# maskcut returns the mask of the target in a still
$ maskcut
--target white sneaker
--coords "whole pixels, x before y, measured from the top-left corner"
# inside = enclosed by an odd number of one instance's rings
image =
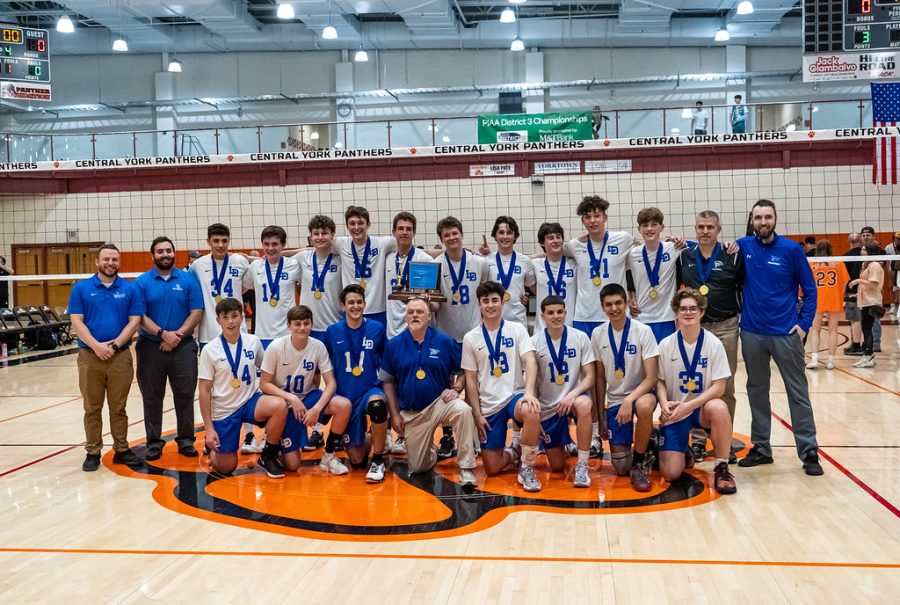
[[[537,479],[533,467],[521,466],[517,478],[518,481],[526,492],[535,492],[540,491],[542,487],[541,483]]]
[[[399,437],[394,443],[392,447],[388,450],[391,454],[398,455],[406,455],[407,451],[406,445],[404,437]]]
[[[828,360],[825,366],[826,370],[832,370],[834,367],[833,361],[832,360]]]
[[[598,458],[602,458],[603,453],[603,449],[602,442],[599,436],[594,436],[596,437],[592,437],[590,448],[590,458],[594,459]]]
[[[589,487],[591,484],[591,480],[589,476],[589,470],[586,464],[581,463],[576,465],[574,475],[574,487],[581,488]]]
[[[349,471],[345,465],[331,453],[324,453],[319,466],[320,470],[335,475],[346,475]]]
[[[242,454],[251,454],[260,453],[261,449],[259,446],[259,440],[254,438],[255,439],[245,440],[243,443],[240,450]]]
[[[864,356],[862,357],[852,364],[853,367],[862,367],[862,366],[865,362],[867,358],[868,357]]]
[[[471,469],[460,469],[460,483],[463,488],[472,487],[477,487],[477,479],[474,473]]]
[[[817,358],[814,357],[805,365],[806,369],[814,370],[818,368],[819,363]]]
[[[577,457],[577,444],[573,443],[570,443],[565,446],[565,450],[566,454],[570,457]]]
[[[385,466],[383,462],[382,463],[372,462],[367,473],[366,478],[366,483],[380,483],[384,481]]]
[[[871,368],[877,366],[875,361],[874,356],[864,356],[861,361],[857,367],[864,368]],[[858,364],[853,364],[856,365]]]

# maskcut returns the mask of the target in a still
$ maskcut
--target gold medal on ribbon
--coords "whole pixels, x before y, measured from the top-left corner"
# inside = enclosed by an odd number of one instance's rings
[[[686,385],[685,385],[688,392],[695,392],[697,388],[697,383],[692,379],[691,379],[687,381]]]
[[[455,292],[452,297],[454,301],[458,302],[461,301],[461,296],[459,292]]]
[[[556,384],[561,385],[565,384],[566,376],[562,374],[557,374],[556,378],[555,379]]]
[[[505,292],[503,296],[503,300],[504,302],[508,302],[510,299],[511,298],[509,292]]]
[[[364,289],[366,288],[366,280],[364,279],[360,279],[359,282],[359,286]]]
[[[649,294],[650,299],[654,300],[658,297],[658,293],[655,287],[651,287]]]
[[[503,373],[503,369],[499,366],[495,366],[493,370],[493,375],[496,377],[501,377]]]
[[[318,290],[316,290],[313,295],[315,299],[319,300],[320,299],[322,298],[322,291]]]
[[[614,377],[618,380],[620,380],[624,378],[625,374],[624,370],[620,369],[616,369],[614,373]]]
[[[708,285],[704,284],[699,287],[699,292],[704,296],[708,294],[710,289]]]
[[[355,366],[352,370],[352,374],[355,376],[359,376],[361,375],[363,371],[361,367],[359,366]]]
[[[235,377],[231,381],[231,385],[233,389],[238,389],[241,385],[241,380]]]
[[[273,307],[277,307],[278,303],[278,299],[273,298],[269,300],[269,306],[275,308]]]
[[[593,277],[592,282],[594,286],[600,286],[602,283],[602,278],[598,276],[594,276],[596,277]]]
[[[422,380],[426,377],[426,373],[423,369],[419,369],[415,374],[417,379]]]
[[[214,297],[214,301],[217,303],[219,303],[221,300],[221,296],[217,295]]]

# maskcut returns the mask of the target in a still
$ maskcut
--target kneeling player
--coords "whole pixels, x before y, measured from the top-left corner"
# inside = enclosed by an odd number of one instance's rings
[[[707,305],[707,299],[697,290],[686,288],[677,292],[671,305],[677,315],[679,328],[676,333],[665,338],[660,344],[660,367],[657,395],[661,405],[660,452],[660,470],[665,479],[672,481],[680,477],[685,467],[686,456],[690,456],[688,439],[692,428],[703,428],[710,433],[715,454],[714,487],[720,494],[736,493],[736,485],[728,466],[732,429],[732,422],[725,403],[721,398],[728,378],[731,374],[723,345],[712,333],[702,328],[700,323]]]
[[[626,291],[619,284],[608,284],[602,288],[600,295],[602,307],[609,319],[608,324],[596,328],[592,336],[592,344],[597,363],[597,376],[596,391],[598,400],[606,402],[605,418],[608,430],[612,462],[617,476],[629,475],[633,488],[641,493],[651,489],[649,475],[652,459],[646,454],[653,426],[653,415],[656,405],[655,388],[657,383],[659,350],[652,330],[643,323],[629,318],[626,313]]]
[[[240,333],[243,322],[242,302],[228,297],[216,304],[216,319],[222,330],[221,334],[204,347],[199,360],[199,404],[205,428],[205,441],[210,453],[210,461],[214,470],[224,474],[233,473],[238,461],[237,452],[240,442],[241,423],[253,423],[266,429],[266,443],[257,462],[271,478],[284,477],[284,470],[277,458],[287,414],[284,399],[261,394],[258,390],[257,370],[263,359],[263,348],[256,336]]]
[[[352,284],[345,287],[340,294],[340,302],[346,318],[328,327],[324,340],[334,368],[337,386],[336,394],[351,401],[352,406],[351,413],[344,440],[351,464],[356,468],[366,468],[370,446],[374,452],[365,480],[370,483],[383,482],[385,468],[383,456],[389,416],[389,411],[378,375],[379,367],[385,344],[385,329],[382,323],[363,317],[366,305],[365,291],[360,285]],[[371,443],[366,432],[366,416],[371,420]]]
[[[310,337],[313,324],[313,314],[309,308],[301,305],[291,308],[287,314],[287,324],[291,334],[272,341],[265,354],[261,369],[260,387],[263,393],[284,399],[291,408],[282,437],[282,447],[286,469],[293,472],[299,469],[301,458],[300,452],[307,442],[307,427],[312,427],[319,423],[325,424],[332,418],[331,427],[320,464],[320,469],[331,474],[343,475],[349,472],[342,462],[335,457],[334,450],[341,442],[349,419],[351,406],[347,398],[334,396],[336,385],[332,365],[324,344]],[[319,371],[325,389],[317,389],[314,379]]]
[[[541,485],[533,472],[540,429],[540,403],[535,395],[536,375],[536,362],[532,343],[525,327],[517,322],[502,321],[504,290],[500,283],[488,281],[478,286],[476,293],[483,323],[464,335],[461,366],[466,376],[466,397],[473,410],[476,428],[481,442],[481,453],[487,475],[495,475],[521,458],[518,480],[526,491],[540,491]],[[509,419],[521,426],[521,454],[515,449],[505,448]]]
[[[545,451],[552,471],[564,473],[566,466],[566,455],[565,446],[570,443],[569,418],[576,418],[577,453],[578,459],[574,474],[574,487],[589,487],[591,483],[588,466],[592,433],[592,402],[588,394],[594,383],[595,370],[594,365],[595,358],[589,338],[582,331],[566,327],[566,304],[561,297],[550,295],[541,301],[541,315],[545,328],[536,333],[532,338],[537,360],[537,386],[541,407],[541,424]]]

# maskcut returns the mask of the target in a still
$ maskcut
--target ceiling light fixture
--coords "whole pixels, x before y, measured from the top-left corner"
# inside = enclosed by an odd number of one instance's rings
[[[118,38],[114,40],[112,46],[112,50],[116,52],[126,52],[129,50],[127,42],[122,38]]]
[[[74,33],[74,25],[72,21],[68,15],[64,15],[59,18],[56,27],[57,31],[61,33]]]
[[[502,23],[512,23],[516,22],[516,17],[515,13],[512,9],[506,8],[501,13],[499,20]]]
[[[332,40],[338,38],[337,29],[332,25],[328,25],[323,29],[322,36],[323,39]]]
[[[527,1],[525,0],[510,0],[508,1],[512,4],[523,4]]]
[[[715,42],[725,42],[730,40],[730,35],[728,31],[724,26],[716,31],[714,38]]]
[[[313,140],[318,140],[320,137],[319,133],[314,131],[313,131],[310,136],[310,139]]]
[[[748,15],[754,13],[754,7],[752,3],[748,0],[742,0],[738,5],[736,11],[736,15]]]
[[[182,73],[182,64],[177,58],[173,58],[169,63],[167,69],[168,72],[177,73]]]
[[[294,19],[295,15],[295,11],[293,6],[289,3],[279,3],[277,9],[277,18],[285,20]]]
[[[510,46],[510,50],[515,52],[524,51],[525,49],[525,45],[523,41],[517,36],[512,42]]]
[[[367,51],[362,49],[358,49],[354,55],[354,62],[368,62],[369,58],[368,57]]]

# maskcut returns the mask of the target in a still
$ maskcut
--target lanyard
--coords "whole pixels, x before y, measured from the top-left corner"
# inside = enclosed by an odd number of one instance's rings
[[[222,266],[221,272],[218,271],[215,259],[210,257],[212,264],[213,274],[212,279],[212,283],[214,290],[213,295],[218,298],[222,292],[222,288],[225,276],[226,275],[229,263],[229,255],[226,254]]]
[[[647,251],[646,246],[642,247],[642,255],[646,272],[651,288],[655,288],[659,283],[659,276],[663,254],[663,246],[660,242],[656,252],[655,264],[651,267],[649,258]]]
[[[618,348],[615,341],[613,326],[609,321],[609,337],[610,345],[614,360],[614,376],[620,380],[625,377],[625,353],[628,343],[628,337],[630,329],[630,318],[626,317],[625,323],[622,334],[622,339]]]
[[[606,232],[602,244],[599,257],[595,256],[593,248],[593,240],[588,239],[587,245],[590,261],[590,275],[594,280],[595,285],[600,285],[596,279],[601,277],[600,272],[600,266],[603,260],[609,236],[609,232]]]
[[[702,353],[702,349],[704,338],[704,330],[701,329],[691,361],[689,363],[681,331],[678,331],[677,339],[682,360],[687,373],[688,380],[685,386],[689,393],[694,392],[697,388],[697,384],[693,378]]]
[[[426,377],[426,373],[424,367],[423,352],[430,351],[433,334],[432,330],[429,326],[426,330],[425,338],[421,344],[415,343],[415,342],[410,335],[409,337],[417,347],[418,361],[418,368],[415,374],[417,379],[421,380]]]
[[[558,350],[554,348],[548,328],[544,330],[546,341],[552,362],[556,369],[556,384],[565,384],[566,373],[567,367],[566,368],[565,356],[567,340],[567,329],[564,325]]]
[[[463,250],[458,273],[454,270],[453,263],[445,251],[444,253],[450,274],[452,283],[452,292],[453,304],[456,304],[461,298],[458,291],[465,275],[466,263],[466,251]]]
[[[717,242],[713,250],[709,259],[704,259],[699,247],[697,248],[698,278],[702,286],[703,285],[708,284],[715,262],[719,257],[721,253],[721,245]]]
[[[311,260],[313,272],[312,279],[312,289],[314,293],[319,294],[316,298],[319,298],[324,290],[326,277],[330,269],[333,254],[329,253],[323,265],[321,273],[318,271],[317,256],[315,251],[313,251]]]
[[[401,272],[401,265],[400,261],[401,257],[399,250],[396,254],[395,259],[395,267],[398,283],[401,288],[408,287],[409,283],[410,263],[412,262],[415,252],[415,248],[411,247],[409,252],[405,260]]]
[[[282,256],[279,260],[276,274],[273,280],[270,263],[266,260],[265,265],[267,281],[269,286],[270,304],[274,300],[276,306],[280,296],[280,291],[279,284],[281,277],[284,264],[284,257]]]
[[[240,381],[238,377],[238,373],[241,361],[242,347],[242,339],[240,335],[236,345],[236,353],[233,357],[230,350],[230,346],[223,333],[220,337],[221,341],[227,361],[229,364],[233,378],[232,379],[231,384],[233,388],[238,388],[240,385]]]
[[[549,295],[555,295],[565,299],[566,291],[564,279],[566,267],[566,260],[565,256],[562,256],[559,265],[559,270],[558,275],[554,276],[552,270],[549,260],[546,257],[544,260],[545,268],[548,278],[548,291]]]
[[[491,363],[491,371],[494,376],[497,377],[501,376],[503,372],[502,367],[499,365],[500,361],[500,353],[502,336],[502,332],[504,321],[501,320],[494,343],[492,345],[487,328],[482,323],[482,334],[487,347]]]
[[[505,271],[503,267],[501,256],[498,251],[495,255],[495,260],[497,267],[498,278],[504,289],[508,291],[510,286],[516,263],[517,256],[515,251],[512,251],[511,260],[508,271]],[[504,298],[508,300],[508,293]]]
[[[350,244],[354,262],[355,272],[355,279],[366,278],[366,271],[368,267],[371,244],[371,239],[367,237],[367,239],[363,254],[362,260],[360,260],[355,244],[351,240]]]

